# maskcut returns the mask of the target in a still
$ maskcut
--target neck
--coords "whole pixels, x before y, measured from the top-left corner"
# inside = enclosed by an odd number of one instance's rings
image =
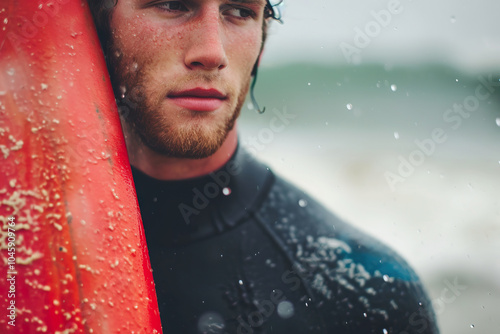
[[[200,159],[176,158],[165,156],[153,151],[142,143],[132,142],[131,138],[126,138],[128,152],[131,165],[148,175],[159,180],[179,180],[192,178],[206,175],[220,168],[227,163],[235,151],[237,146],[237,134],[236,124],[228,134],[222,146],[212,155],[208,157]]]

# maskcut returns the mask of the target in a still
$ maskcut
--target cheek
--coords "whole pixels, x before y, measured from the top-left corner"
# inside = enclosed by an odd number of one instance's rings
[[[118,28],[112,29],[113,45],[115,50],[118,50],[125,58],[132,59],[140,64],[148,63],[154,60],[158,60],[160,56],[164,55],[166,50],[172,49],[178,40],[180,40],[180,34],[174,31],[169,31],[157,26],[153,23],[141,19],[139,15],[132,17],[113,17],[112,22],[113,26]]]
[[[231,49],[230,50],[228,57],[232,62],[237,63],[240,68],[245,70],[245,74],[248,74],[252,69],[259,56],[262,43],[262,34],[259,30],[259,32],[253,32],[241,34],[233,34],[228,40],[230,47],[225,50]]]

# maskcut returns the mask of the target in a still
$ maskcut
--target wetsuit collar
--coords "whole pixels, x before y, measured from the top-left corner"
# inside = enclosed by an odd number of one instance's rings
[[[243,149],[239,145],[230,160],[221,168],[214,172],[202,177],[178,181],[164,181],[155,179],[132,167],[133,174],[142,215],[146,232],[148,239],[160,237],[166,242],[175,245],[179,245],[207,238],[233,228],[246,220],[261,203],[267,194],[274,179],[272,172],[266,167],[258,162]]]

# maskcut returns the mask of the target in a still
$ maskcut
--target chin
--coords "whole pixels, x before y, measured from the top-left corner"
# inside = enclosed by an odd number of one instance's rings
[[[205,125],[190,126],[179,129],[168,127],[168,130],[158,131],[142,131],[139,135],[143,144],[153,151],[163,156],[175,158],[200,159],[206,158],[218,151],[226,139],[229,132],[234,127],[234,121],[229,124],[209,127]]]

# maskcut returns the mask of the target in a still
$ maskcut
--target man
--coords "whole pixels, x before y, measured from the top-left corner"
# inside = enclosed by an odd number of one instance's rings
[[[236,122],[260,57],[269,20],[276,17],[273,6],[265,0],[198,0],[180,1],[120,0],[116,3],[89,0],[107,59],[118,103],[123,108],[122,121],[146,234],[164,332],[170,333],[437,333],[436,324],[430,304],[415,274],[394,252],[336,218],[304,193],[276,176],[238,147]]]

